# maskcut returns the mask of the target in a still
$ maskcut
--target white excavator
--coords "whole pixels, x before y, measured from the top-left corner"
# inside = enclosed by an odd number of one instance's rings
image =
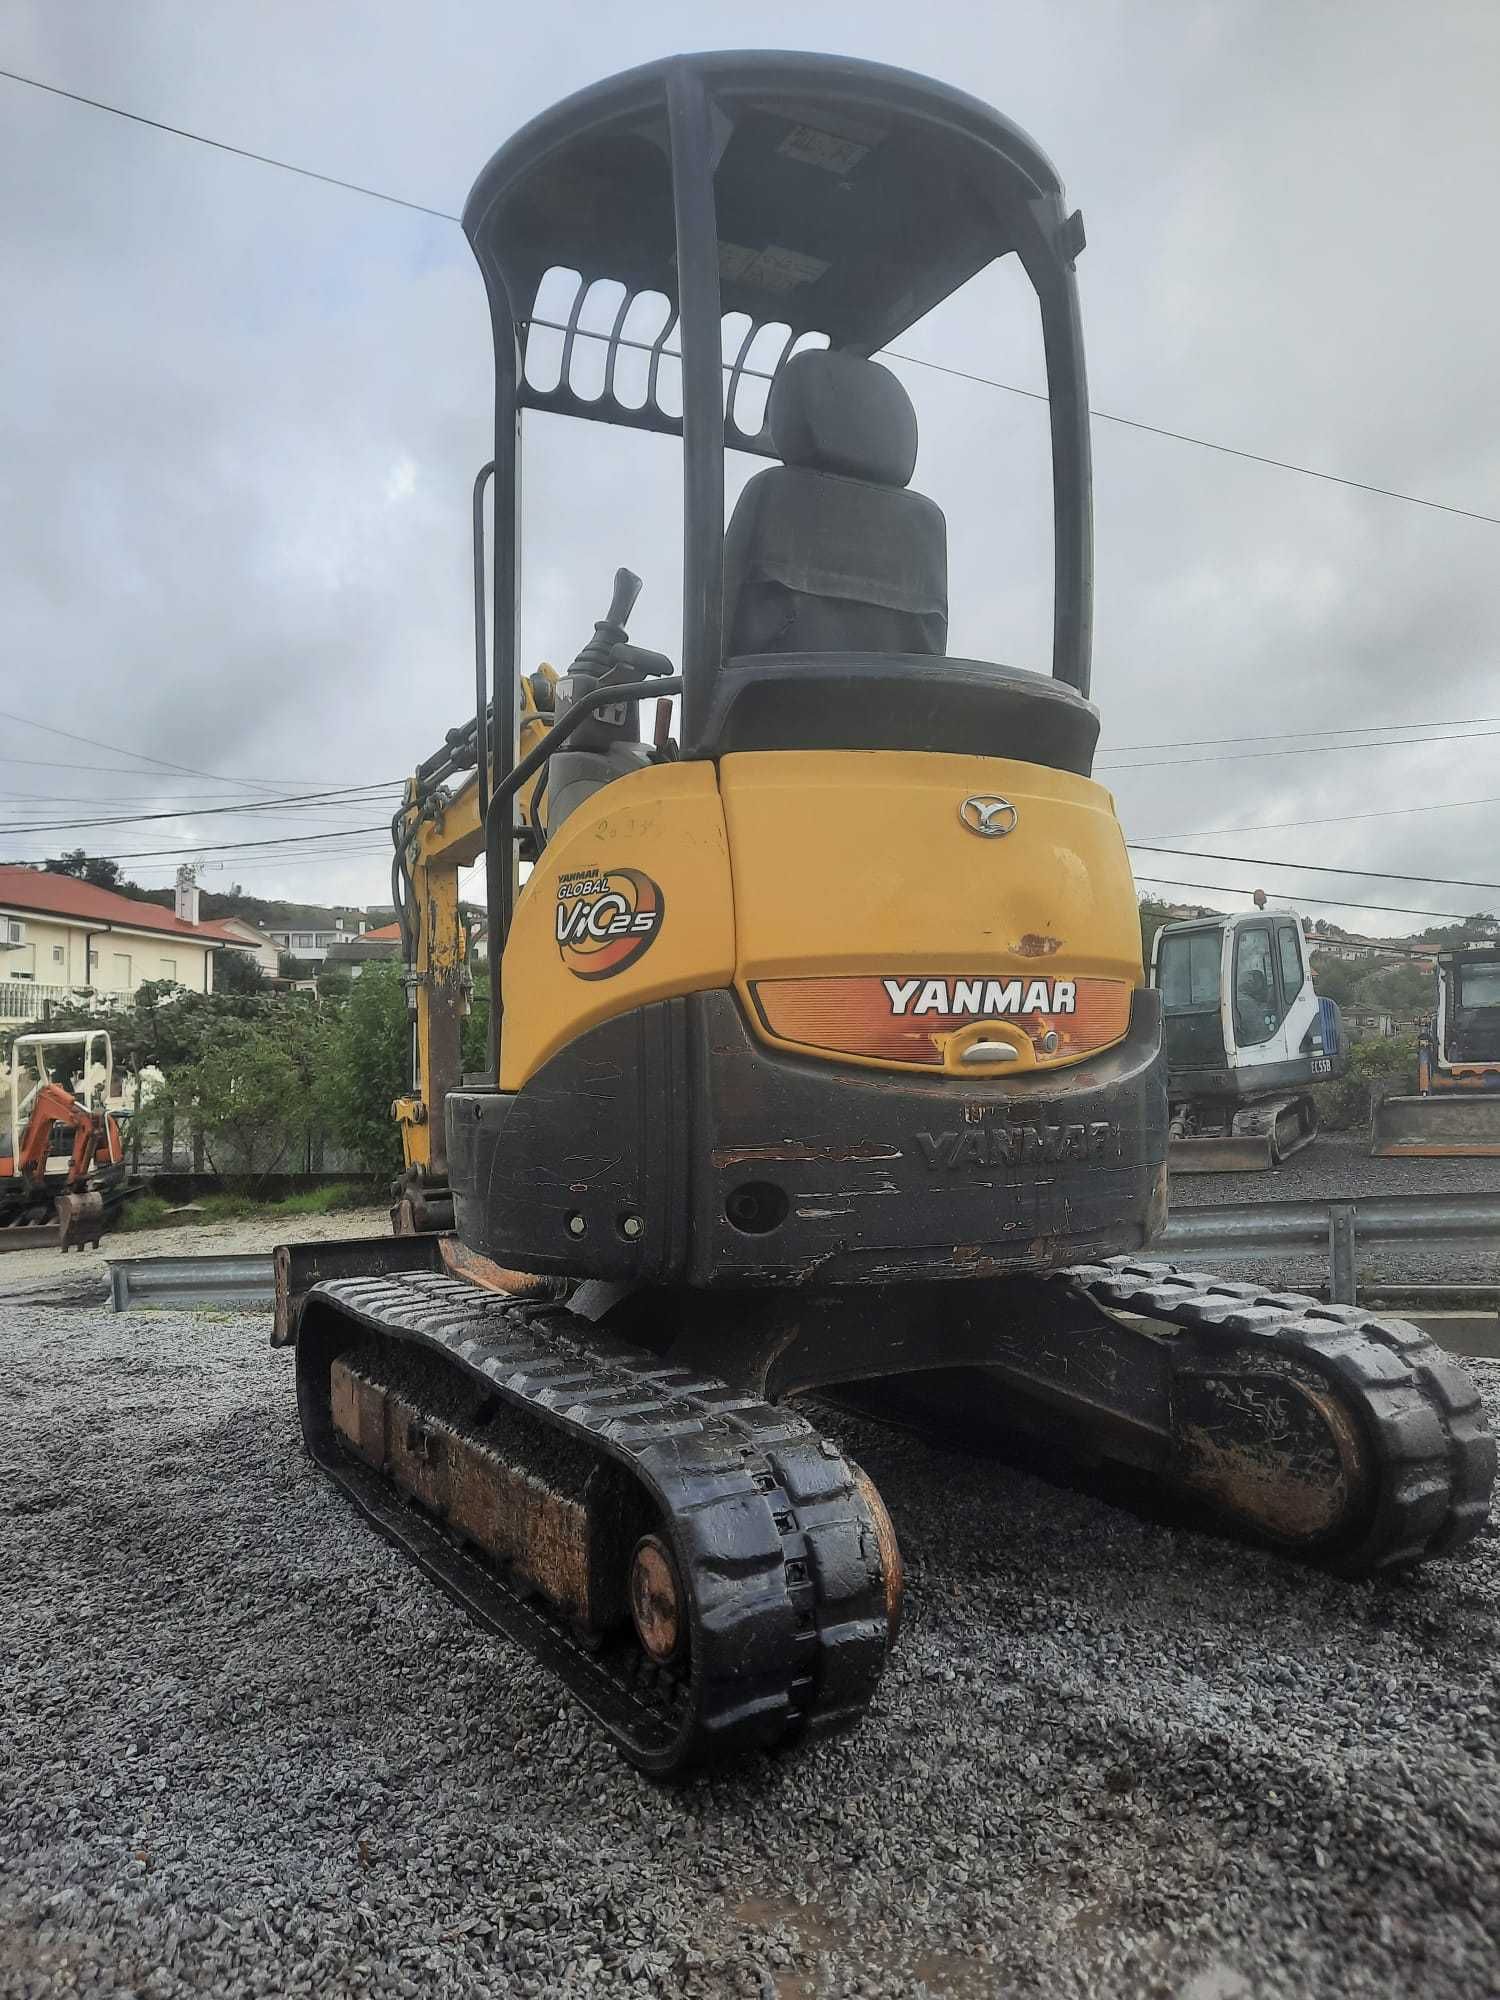
[[[1260,908],[1243,914],[1196,918],[1165,924],[1157,934],[1152,955],[1152,982],[1162,994],[1169,1102],[1169,1167],[1172,1172],[1258,1171],[1274,1167],[1317,1135],[1318,1116],[1309,1085],[1341,1073],[1346,1058],[1339,1008],[1315,992],[1303,921],[1295,911]]]

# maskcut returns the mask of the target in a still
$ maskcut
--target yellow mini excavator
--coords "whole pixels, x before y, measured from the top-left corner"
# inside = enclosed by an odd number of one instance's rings
[[[824,56],[757,53],[674,58],[607,80],[535,119],[490,160],[463,213],[493,314],[495,381],[493,481],[492,648],[479,542],[474,720],[414,776],[397,823],[397,890],[418,992],[419,1090],[405,1105],[404,1235],[279,1252],[281,1337],[296,1341],[299,1412],[309,1452],[368,1518],[469,1610],[561,1680],[638,1768],[659,1775],[853,1723],[869,1704],[897,1626],[903,1581],[895,1531],[871,1482],[795,1400],[825,1390],[965,1434],[992,1425],[1123,1462],[1231,1526],[1353,1575],[1414,1563],[1467,1543],[1486,1521],[1495,1455],[1470,1381],[1408,1324],[1140,1261],[1165,1215],[1168,1110],[1160,996],[1145,984],[1132,879],[1110,795],[1092,779],[1090,438],[1076,278],[1084,231],[1045,155],[1010,122],[960,91],[895,70]],[[873,356],[997,258],[1015,256],[1039,300],[1050,399],[1055,611],[1051,675],[948,654],[945,516],[912,488],[918,425],[904,388]],[[609,609],[556,685],[521,675],[516,640],[521,414],[547,412],[681,439],[683,636],[676,664],[628,640],[638,579],[621,570]],[[491,1052],[483,1075],[459,1075],[457,1028],[465,969],[444,868],[482,847],[487,863]],[[585,300],[598,280],[618,299],[596,368],[580,372]],[[725,523],[725,447],[764,459]],[[537,292],[559,270],[578,287],[552,327]],[[675,696],[680,748],[659,724]]]

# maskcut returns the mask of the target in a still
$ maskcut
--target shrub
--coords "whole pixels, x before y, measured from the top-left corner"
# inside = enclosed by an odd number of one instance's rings
[[[126,1202],[118,1213],[113,1225],[114,1230],[121,1233],[145,1231],[167,1226],[166,1219],[170,1204],[162,1196],[146,1193],[137,1196]]]
[[[1417,1042],[1414,1036],[1364,1039],[1351,1044],[1346,1072],[1342,1077],[1312,1086],[1322,1128],[1333,1131],[1360,1130],[1368,1123],[1374,1105],[1387,1096],[1411,1093],[1416,1089]]]

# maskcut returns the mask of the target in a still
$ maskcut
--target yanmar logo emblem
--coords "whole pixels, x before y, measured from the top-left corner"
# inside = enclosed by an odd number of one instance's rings
[[[926,1165],[934,1171],[1068,1161],[1089,1161],[1117,1156],[1120,1150],[1119,1128],[1109,1121],[1051,1124],[1043,1122],[1008,1125],[978,1125],[936,1133],[920,1131],[913,1135],[915,1148]]]
[[[895,1016],[936,1014],[990,1019],[1031,1014],[1070,1014],[1076,1011],[1076,981],[1066,979],[922,978],[903,979],[885,978],[882,983]]]
[[[1018,823],[1018,811],[1008,799],[996,796],[972,795],[963,800],[959,808],[959,816],[966,829],[985,838],[995,838],[1008,835]]]

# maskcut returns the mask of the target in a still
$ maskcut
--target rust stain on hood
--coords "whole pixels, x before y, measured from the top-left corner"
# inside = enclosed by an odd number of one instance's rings
[[[710,1156],[715,1169],[749,1164],[772,1163],[839,1163],[866,1160],[900,1159],[902,1155],[899,1148],[873,1144],[829,1145],[819,1146],[784,1139],[762,1145],[716,1151]]]

